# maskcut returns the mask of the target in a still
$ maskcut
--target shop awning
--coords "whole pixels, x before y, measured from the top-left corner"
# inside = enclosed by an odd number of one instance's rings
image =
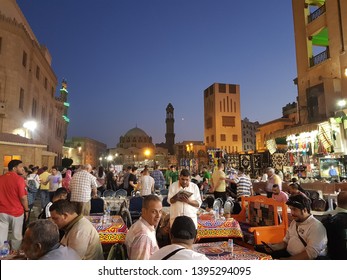
[[[306,132],[310,132],[316,130],[318,130],[319,126],[319,123],[310,123],[312,124],[307,124],[299,126],[291,127],[281,130],[276,131],[265,136],[265,140],[267,140],[285,137],[295,134],[294,135]]]

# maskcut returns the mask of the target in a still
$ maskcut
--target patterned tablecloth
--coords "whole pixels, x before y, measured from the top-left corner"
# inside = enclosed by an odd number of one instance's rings
[[[205,254],[209,259],[214,260],[272,260],[272,256],[262,253],[234,244],[233,250],[233,254],[229,253],[227,246],[227,241],[223,242],[199,243],[193,245],[193,250],[200,253]]]
[[[214,220],[216,219],[202,219],[198,218],[198,228],[197,239],[210,238],[243,238],[243,235],[239,222],[232,218],[224,219],[225,220],[220,219]]]
[[[111,220],[108,224],[107,222],[106,224],[102,222],[102,216],[87,216],[86,218],[90,220],[97,231],[98,231],[101,243],[104,244],[123,243],[125,240],[126,234],[128,230],[123,220],[120,216],[116,215],[115,216],[111,216]]]

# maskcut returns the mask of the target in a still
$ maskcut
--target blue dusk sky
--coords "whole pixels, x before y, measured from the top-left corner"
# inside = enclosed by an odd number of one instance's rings
[[[136,126],[147,132],[155,143],[165,142],[165,125],[166,107],[170,102],[174,106],[176,142],[187,140],[204,140],[203,91],[213,83],[239,84],[241,95],[241,117],[262,123],[281,117],[283,106],[296,100],[297,92],[293,80],[296,76],[295,49],[291,0],[269,0],[265,1],[245,0],[34,0],[16,0],[40,43],[48,48],[52,57],[52,66],[58,80],[57,94],[63,77],[67,80],[70,104],[68,138],[76,136],[89,137],[105,143],[109,147],[115,147],[121,135]]]

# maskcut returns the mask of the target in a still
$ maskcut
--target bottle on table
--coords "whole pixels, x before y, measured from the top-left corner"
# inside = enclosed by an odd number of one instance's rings
[[[219,208],[220,207],[216,206],[214,208],[214,215],[216,220],[219,219]]]
[[[233,247],[234,247],[233,243],[233,239],[228,239],[228,253],[229,251],[232,256],[233,256]]]
[[[221,207],[220,212],[220,219],[221,219],[225,220],[224,213],[224,209],[225,208]]]
[[[1,247],[0,250],[1,258],[4,258],[8,256],[10,252],[10,246],[8,242],[9,241],[4,241],[4,243]]]

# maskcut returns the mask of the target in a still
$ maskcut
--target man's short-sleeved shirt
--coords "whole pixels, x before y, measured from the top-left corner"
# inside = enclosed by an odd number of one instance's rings
[[[19,176],[17,173],[10,171],[0,177],[0,213],[5,213],[11,216],[18,217],[24,213],[24,209],[20,199],[27,194],[26,185],[23,177]]]

